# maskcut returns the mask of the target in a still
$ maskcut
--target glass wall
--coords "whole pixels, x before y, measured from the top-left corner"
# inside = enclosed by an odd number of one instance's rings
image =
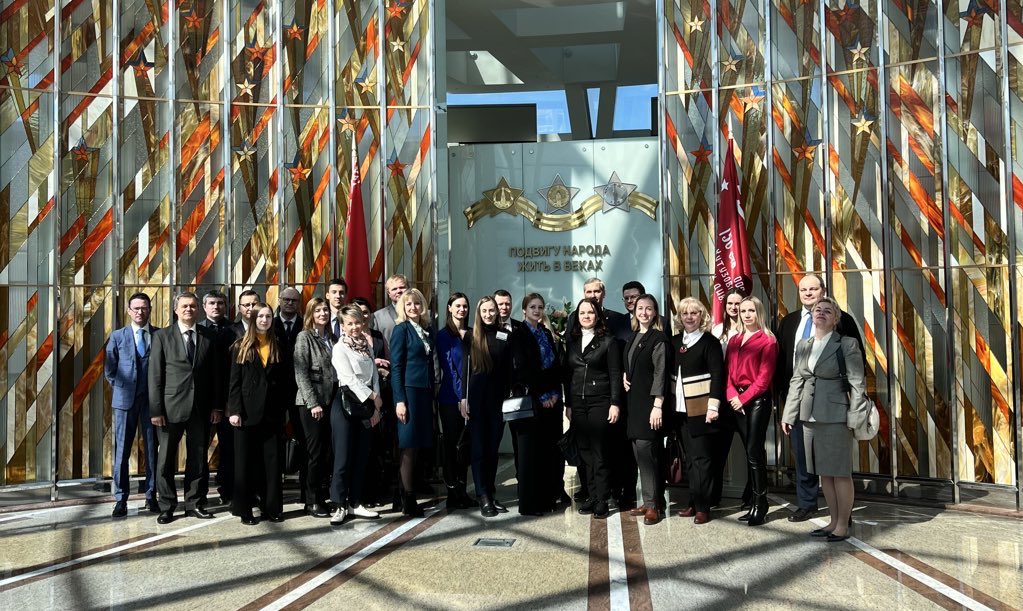
[[[860,447],[858,470],[890,481],[886,489],[897,491],[917,478],[960,483],[959,491],[980,483],[1018,496],[1019,450],[1020,265],[1023,261],[1023,154],[1020,137],[1023,13],[1019,2],[932,1],[774,0],[737,1],[663,0],[661,21],[665,190],[669,217],[671,290],[675,298],[692,294],[707,300],[711,281],[718,174],[729,141],[734,138],[758,295],[768,298],[781,315],[798,306],[796,283],[811,270],[827,276],[832,293],[861,325],[867,352],[869,390],[883,411],[882,435]],[[787,449],[780,460],[791,465]]]
[[[430,293],[433,283],[433,231],[430,209],[436,187],[432,147],[434,86],[431,1],[299,0],[284,3],[259,0],[186,0],[177,3],[119,0],[1,0],[0,5],[0,287],[0,371],[4,371],[0,408],[0,485],[87,478],[111,473],[109,388],[102,379],[103,349],[108,334],[123,324],[126,296],[142,289],[154,297],[154,324],[167,325],[175,291],[221,289],[233,296],[242,287],[253,287],[275,305],[280,286],[297,286],[309,297],[340,269],[353,153],[360,164],[373,280],[379,289],[386,275],[405,272]]]

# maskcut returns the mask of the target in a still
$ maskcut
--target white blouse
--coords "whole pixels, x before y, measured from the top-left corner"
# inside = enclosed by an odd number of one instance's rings
[[[363,403],[374,393],[380,394],[378,371],[374,359],[370,357],[352,350],[342,340],[334,344],[331,361],[337,373],[339,381],[339,386],[347,386]]]
[[[808,367],[810,371],[814,371],[824,349],[827,345],[834,332],[830,332],[820,339],[814,338],[811,345],[810,353],[808,357]]]

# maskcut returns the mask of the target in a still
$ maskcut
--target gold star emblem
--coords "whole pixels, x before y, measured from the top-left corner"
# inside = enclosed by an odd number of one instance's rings
[[[362,91],[363,94],[367,94],[372,93],[376,85],[375,80],[370,78],[366,78],[365,80],[356,83]]]
[[[750,93],[740,99],[744,107],[744,113],[759,109],[759,104],[762,99],[763,101],[763,96],[757,96],[751,90]]]
[[[399,52],[404,50],[405,46],[405,42],[401,40],[393,40],[388,42],[391,47],[392,52]]]
[[[690,32],[697,31],[702,31],[703,26],[705,21],[694,15],[691,19],[685,22],[685,25],[689,28]]]
[[[869,51],[869,47],[864,47],[858,40],[856,45],[848,50],[852,53],[853,58],[853,62],[866,61],[866,57]]]
[[[722,63],[722,67],[723,66],[726,72],[738,72],[738,66],[741,61],[741,58],[730,57]]]
[[[239,90],[239,97],[247,96],[251,99],[253,95],[253,90],[256,84],[254,83],[250,83],[247,78],[241,83],[235,85]]]
[[[571,201],[580,189],[566,185],[560,175],[556,174],[555,178],[549,186],[544,188],[538,189],[538,193],[547,201],[549,210],[548,211],[552,213],[567,213],[571,212]]]
[[[305,29],[297,24],[293,22],[292,25],[285,30],[288,36],[289,40],[301,40],[303,34]]]
[[[499,181],[497,186],[493,189],[483,192],[483,196],[492,202],[495,207],[500,210],[506,210],[510,208],[521,195],[524,190],[514,188],[509,185],[506,179],[502,176]]]
[[[291,176],[292,183],[294,188],[298,187],[299,183],[307,179],[311,172],[311,168],[306,168],[303,166],[301,160],[293,167],[288,169]]]
[[[861,114],[857,120],[852,122],[852,125],[856,127],[856,133],[859,134],[863,133],[870,134],[874,120],[868,120],[865,115]]]
[[[346,132],[350,131],[354,132],[356,128],[356,122],[353,118],[349,116],[338,120],[342,132]]]
[[[239,163],[243,162],[250,161],[256,150],[252,148],[246,143],[243,147],[233,150],[236,156]]]
[[[804,160],[812,162],[814,158],[816,146],[812,146],[804,144],[792,150],[798,160]]]

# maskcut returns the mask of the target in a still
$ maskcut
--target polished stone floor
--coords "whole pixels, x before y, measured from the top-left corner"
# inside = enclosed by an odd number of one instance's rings
[[[165,609],[549,609],[786,609],[1023,609],[1023,523],[1019,519],[878,503],[856,503],[853,539],[828,544],[807,536],[815,523],[789,523],[787,499],[774,495],[768,524],[754,529],[736,521],[737,506],[722,507],[709,524],[697,526],[689,519],[672,517],[652,527],[620,513],[603,522],[576,514],[573,507],[544,517],[522,517],[514,512],[514,481],[506,463],[499,476],[499,495],[513,510],[489,521],[468,510],[449,512],[439,503],[422,519],[403,519],[391,513],[376,521],[354,520],[334,529],[324,520],[303,516],[298,505],[289,505],[286,522],[247,527],[222,510],[214,520],[185,519],[160,527],[152,514],[139,513],[141,501],[131,501],[128,519],[111,521],[109,503],[0,513],[0,609],[160,608]],[[672,491],[672,502],[685,499],[685,490]]]

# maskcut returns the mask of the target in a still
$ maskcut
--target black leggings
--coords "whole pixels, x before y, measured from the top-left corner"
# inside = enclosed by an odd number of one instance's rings
[[[736,419],[736,427],[744,446],[747,459],[747,488],[752,494],[748,497],[744,492],[744,500],[750,500],[753,495],[767,493],[767,483],[766,466],[767,461],[765,443],[771,415],[771,404],[767,394],[763,394],[747,402],[743,408],[744,414],[739,412],[733,412]]]

